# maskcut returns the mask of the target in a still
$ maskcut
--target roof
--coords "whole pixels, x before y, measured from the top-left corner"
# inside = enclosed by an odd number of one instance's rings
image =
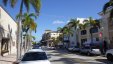
[[[32,49],[27,52],[27,53],[32,52],[45,52],[41,49]]]
[[[1,4],[0,7],[12,18],[16,23],[16,21],[10,14]]]

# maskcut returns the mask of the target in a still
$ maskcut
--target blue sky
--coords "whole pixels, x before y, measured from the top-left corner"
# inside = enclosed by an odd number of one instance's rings
[[[34,35],[38,38],[35,40],[40,40],[42,35],[46,29],[55,30],[53,31],[57,30],[57,27],[63,27],[71,18],[75,18],[79,17],[84,18],[90,17],[90,16],[96,19],[100,18],[100,16],[96,13],[100,13],[98,12],[102,11],[102,8],[104,4],[108,1],[110,0],[41,0],[41,4],[42,4],[40,12],[40,16],[35,20],[38,25],[37,29],[37,33],[33,33],[33,35]],[[13,10],[8,4],[5,8],[10,14],[14,19],[19,10],[19,3],[20,3],[19,1]],[[3,5],[2,1],[0,0],[0,4],[2,4]],[[33,11],[31,7],[31,11],[30,9],[31,13]]]

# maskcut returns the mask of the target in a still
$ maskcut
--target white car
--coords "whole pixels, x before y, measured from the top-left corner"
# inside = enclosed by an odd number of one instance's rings
[[[113,61],[113,49],[109,49],[111,50],[107,50],[106,54],[107,60],[112,61]]]
[[[34,49],[30,50],[26,53],[24,55],[20,62],[17,64],[50,64],[50,62],[47,58],[47,56],[45,52],[41,49]]]
[[[95,55],[100,55],[101,53],[99,49],[94,49],[89,47],[85,47],[80,49],[80,53],[84,53],[88,55],[88,56],[92,54]]]

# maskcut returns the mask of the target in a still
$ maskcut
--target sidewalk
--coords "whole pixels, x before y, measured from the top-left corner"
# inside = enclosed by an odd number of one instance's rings
[[[4,57],[0,56],[0,64],[12,64],[15,60],[16,62],[16,54],[10,54],[12,55],[2,56]]]

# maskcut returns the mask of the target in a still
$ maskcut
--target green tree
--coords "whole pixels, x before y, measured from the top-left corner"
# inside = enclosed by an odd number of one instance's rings
[[[68,23],[71,28],[73,28],[73,26],[76,32],[76,36],[77,44],[79,42],[78,29],[78,27],[80,23],[79,24],[80,21],[76,19],[71,19],[69,23]],[[78,46],[79,46],[79,45],[78,44]]]
[[[91,38],[91,42],[93,42],[93,38],[92,29],[94,28],[98,28],[96,29],[100,28],[100,25],[99,20],[95,20],[91,18],[93,17],[89,17],[89,21],[88,19],[85,23],[85,29],[88,25],[90,28],[90,32]]]
[[[19,9],[20,8],[19,14],[22,14],[23,9],[24,5],[28,13],[30,9],[30,6],[32,6],[37,14],[39,13],[41,5],[40,0],[19,0],[21,1],[20,5]],[[9,3],[12,8],[14,8],[15,4],[16,6],[17,1],[20,1],[18,0],[2,0],[4,5],[6,6],[9,1],[11,3]]]
[[[58,32],[62,32],[62,29],[64,28],[58,27],[57,30]]]
[[[73,32],[71,28],[69,27],[64,27],[63,30],[63,34],[65,34],[67,36],[73,35]]]
[[[75,29],[76,31],[76,29],[79,24],[79,20],[73,19],[71,19],[69,23],[68,23],[70,27],[74,27]]]
[[[109,20],[111,21],[113,18],[113,7],[112,9],[113,5],[113,0],[109,0],[109,2],[107,2],[103,7],[103,11],[105,15],[106,10],[110,7],[111,7]]]
[[[36,32],[37,25],[34,20],[34,17],[36,20],[37,16],[33,13],[29,13],[31,14],[26,13],[25,12],[23,16],[22,14],[22,26],[23,32],[28,32],[29,29]],[[21,16],[17,15],[16,19],[17,19]]]
[[[69,27],[63,27],[62,32],[64,37],[65,35],[68,39],[69,42],[69,37],[72,36],[73,36],[73,30]],[[70,41],[68,44],[68,48],[70,44],[69,45]],[[63,44],[64,46],[64,43]]]

